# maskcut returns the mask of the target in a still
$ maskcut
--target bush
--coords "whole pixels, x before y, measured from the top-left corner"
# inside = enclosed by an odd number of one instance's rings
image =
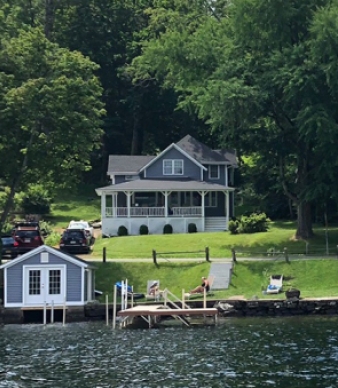
[[[166,224],[165,226],[164,224],[163,233],[164,234],[171,234],[173,233],[173,229],[172,225],[168,224]]]
[[[249,216],[242,216],[240,220],[240,223],[238,228],[238,232],[241,233],[250,233],[265,232],[269,229],[268,222],[270,221],[267,217],[265,213],[254,213]]]
[[[51,232],[44,240],[45,245],[51,246],[53,247],[58,246],[61,238],[61,234],[56,232]]]
[[[117,234],[119,235],[117,236],[128,236],[128,231],[126,227],[122,225],[120,226],[119,226]]]
[[[28,186],[27,192],[20,193],[21,201],[21,207],[23,211],[27,214],[49,214],[50,212],[52,201],[48,191],[42,185],[38,184],[32,184]]]
[[[143,224],[143,225],[140,226],[139,231],[140,235],[148,235],[149,233],[149,231],[148,226]]]
[[[237,220],[230,220],[228,226],[228,230],[229,230],[231,234],[236,234],[238,233],[239,223]]]
[[[188,233],[195,233],[197,232],[197,228],[195,223],[189,223],[188,226]]]

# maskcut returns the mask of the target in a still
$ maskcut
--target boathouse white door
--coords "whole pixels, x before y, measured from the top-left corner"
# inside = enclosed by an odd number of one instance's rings
[[[45,266],[47,267],[24,266],[24,285],[23,289],[24,299],[24,306],[43,306],[45,302],[49,305],[53,303],[55,304],[62,304],[66,295],[65,288],[66,284],[65,277],[65,266]]]

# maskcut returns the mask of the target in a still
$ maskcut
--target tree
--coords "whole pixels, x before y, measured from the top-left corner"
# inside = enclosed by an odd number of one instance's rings
[[[53,184],[54,188],[72,185],[78,181],[80,173],[90,169],[90,153],[100,145],[102,133],[100,127],[104,110],[101,100],[102,90],[98,80],[94,75],[98,66],[78,52],[62,48],[46,39],[43,32],[37,28],[19,32],[18,36],[1,42],[0,57],[0,162],[1,166],[0,181],[11,188],[0,219],[0,226],[5,221],[11,208],[16,191],[23,188],[30,182]]]
[[[142,55],[135,59],[133,64],[136,80],[154,76],[176,90],[181,96],[180,107],[193,107],[202,119],[206,119],[215,132],[221,132],[225,141],[239,150],[239,154],[259,153],[261,160],[267,159],[279,173],[278,181],[285,193],[297,206],[297,238],[309,238],[313,236],[311,208],[313,204],[335,192],[335,178],[337,174],[337,155],[335,149],[338,134],[337,121],[338,101],[336,93],[337,74],[335,48],[338,42],[337,29],[337,2],[326,0],[276,0],[272,1],[252,0],[214,1],[212,11],[207,6],[210,2],[200,1],[173,0],[157,2],[162,6],[149,11],[151,15],[148,31],[149,39],[144,40]]]

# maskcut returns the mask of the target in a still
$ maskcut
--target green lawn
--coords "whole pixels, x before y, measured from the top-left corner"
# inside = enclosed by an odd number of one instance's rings
[[[301,297],[338,297],[338,260],[328,260],[299,260],[288,263],[278,260],[249,262],[245,261],[236,263],[231,280],[230,288],[228,290],[214,291],[214,295],[208,298],[213,299],[225,299],[232,296],[243,296],[248,299],[257,296],[261,299],[278,299],[285,298],[284,292],[276,295],[268,295],[262,294],[269,283],[269,277],[274,274],[284,274],[284,291],[292,286],[301,290]],[[114,283],[128,278],[128,284],[133,285],[135,292],[146,293],[147,280],[160,279],[160,285],[162,289],[166,287],[177,296],[181,297],[183,288],[186,292],[200,283],[201,276],[208,275],[210,263],[161,263],[158,267],[150,263],[124,263],[109,262],[105,263],[95,263],[98,269],[96,273],[96,288],[108,294],[111,301]]]
[[[172,254],[162,257],[203,257],[203,253],[198,254],[190,253],[175,253],[178,252],[187,252],[202,251],[209,246],[211,258],[216,258],[231,257],[231,248],[235,248],[239,257],[262,256],[272,256],[273,249],[279,255],[286,246],[290,254],[296,253],[303,254],[306,252],[306,241],[294,241],[295,223],[272,223],[270,231],[263,233],[232,235],[228,232],[185,234],[159,235],[117,237],[109,238],[98,238],[94,247],[93,256],[101,257],[103,248],[106,247],[107,254],[107,258],[150,258],[154,248],[158,253],[165,252],[173,252]],[[308,249],[309,253],[317,254],[321,256],[325,256],[325,237],[323,227],[315,228],[316,237],[309,242]],[[329,231],[329,254],[337,254],[338,228],[331,228]]]

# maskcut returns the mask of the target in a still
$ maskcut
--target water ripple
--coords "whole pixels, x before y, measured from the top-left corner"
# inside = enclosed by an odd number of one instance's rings
[[[168,328],[164,330],[112,330],[100,322],[80,324],[70,324],[65,327],[56,324],[45,327],[39,325],[7,326],[0,328],[0,387],[31,388],[45,387],[62,388],[84,388],[135,387],[139,388],[176,387],[236,387],[256,388],[269,387],[284,388],[295,387],[308,388],[318,386],[322,388],[336,387],[338,375],[338,335],[336,331],[337,319],[332,317],[328,319],[301,318],[255,319],[231,319],[216,328]]]

